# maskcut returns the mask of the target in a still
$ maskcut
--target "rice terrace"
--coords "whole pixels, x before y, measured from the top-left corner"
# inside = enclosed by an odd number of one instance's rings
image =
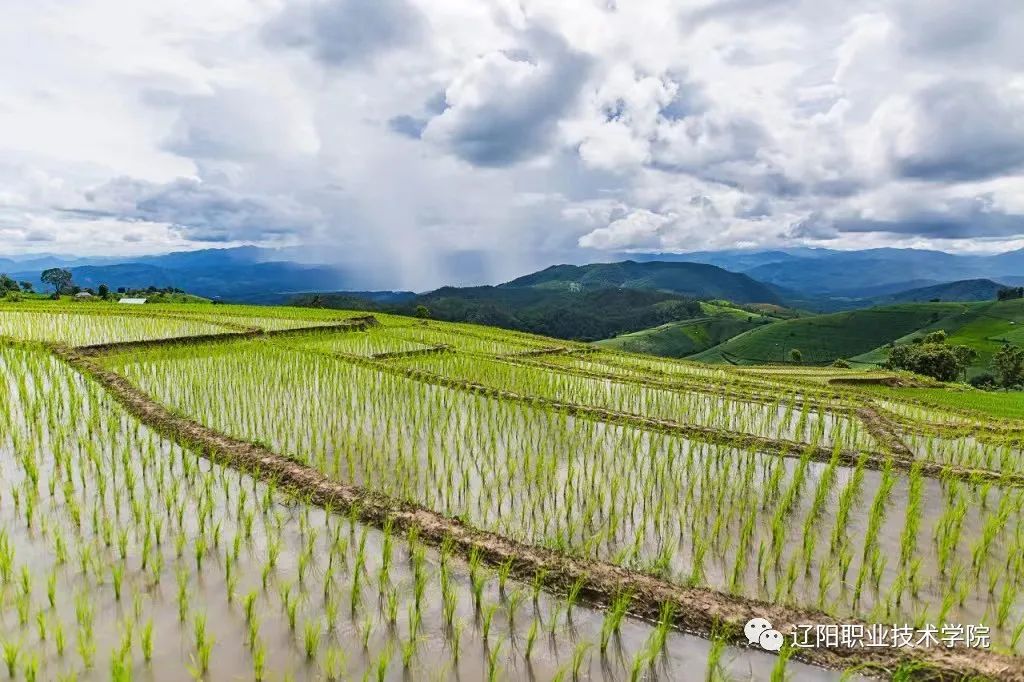
[[[1024,679],[1024,423],[928,399],[928,389],[891,388],[910,381],[900,373],[822,368],[723,367],[647,357],[494,328],[361,312],[218,305],[148,305],[138,309],[22,301],[0,308],[0,356],[7,397],[0,405],[0,590],[3,673],[14,679],[498,680]],[[929,643],[915,636],[899,646],[798,647],[789,634],[804,626],[870,629],[875,622],[927,633],[927,624],[975,624],[974,642],[943,629]],[[751,642],[744,625],[762,617],[787,640],[776,652]]]

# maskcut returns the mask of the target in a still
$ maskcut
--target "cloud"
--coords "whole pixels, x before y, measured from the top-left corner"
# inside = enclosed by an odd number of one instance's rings
[[[917,235],[938,239],[980,239],[1016,237],[1024,233],[1024,213],[1005,212],[998,209],[991,195],[983,194],[977,196],[949,199],[932,203],[914,202],[909,205],[895,206],[892,212],[863,212],[859,215],[839,216],[834,221],[837,229],[846,232],[882,232],[904,235]]]
[[[200,242],[222,242],[242,240],[275,240],[300,237],[316,218],[316,213],[285,198],[246,196],[230,189],[193,179],[182,178],[163,184],[122,177],[86,192],[80,205],[63,209],[82,218],[116,218],[120,220],[167,224],[183,238]]]
[[[0,3],[0,60],[9,64],[0,111],[0,251],[134,253],[226,243],[303,242],[317,259],[373,263],[381,285],[423,288],[447,282],[495,281],[549,263],[608,257],[606,251],[685,250],[731,247],[931,245],[968,250],[1019,245],[1024,227],[1024,57],[1015,28],[1024,20],[1024,5],[1015,0],[896,0],[861,4],[829,0],[742,0],[595,2],[588,0],[313,0],[212,3],[187,8],[173,0],[98,3]]]
[[[377,55],[390,49],[412,43],[421,36],[422,21],[417,9],[404,0],[300,0],[287,5],[282,12],[266,25],[263,34],[268,44],[307,51],[313,58],[328,66],[354,66],[370,61]]]
[[[183,157],[199,160],[215,159],[245,161],[260,157],[277,158],[316,153],[320,142],[309,111],[300,103],[290,97],[287,87],[274,92],[237,88],[215,87],[210,93],[197,95],[148,90],[143,94],[153,105],[174,114],[176,119],[161,143],[165,149]]]
[[[388,127],[394,132],[403,136],[415,139],[419,139],[429,122],[428,120],[402,114],[388,120]]]
[[[615,220],[606,226],[592,231],[579,239],[580,247],[608,250],[643,247],[658,248],[661,244],[661,236],[665,228],[672,224],[676,218],[671,215],[660,215],[645,209],[631,211],[626,217]]]
[[[938,181],[965,181],[985,179],[1019,170],[1024,166],[1024,94],[999,93],[995,88],[976,81],[949,80],[923,89],[901,108],[891,112],[894,121],[883,121],[881,125],[892,124],[886,132],[890,142],[890,158],[898,174],[904,177]]]
[[[492,51],[472,61],[455,77],[445,90],[446,109],[428,122],[422,136],[473,165],[489,167],[507,166],[532,157],[551,148],[560,118],[574,103],[588,69],[588,59],[573,50],[559,37],[537,31],[530,31],[526,51]]]

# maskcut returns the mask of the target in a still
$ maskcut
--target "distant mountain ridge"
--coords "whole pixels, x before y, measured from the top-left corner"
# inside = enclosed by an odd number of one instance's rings
[[[763,283],[789,289],[808,297],[869,298],[934,284],[973,279],[988,279],[1013,284],[1024,275],[1024,249],[993,255],[965,255],[917,249],[880,248],[855,251],[798,248],[763,251],[739,250],[674,254],[631,254],[638,260],[687,260],[712,264],[747,275]]]
[[[675,254],[624,254],[621,262],[552,266],[498,285],[502,289],[530,287],[554,289],[634,288],[669,292],[696,298],[722,298],[739,302],[775,302],[810,310],[823,311],[863,308],[907,291],[954,282],[983,279],[1015,286],[1024,285],[1024,249],[990,256],[952,254],[936,251],[884,248],[859,251],[842,251],[801,247],[763,250],[732,250]],[[39,287],[39,274],[48,267],[69,267],[79,285],[95,287],[102,282],[112,287],[175,286],[205,296],[243,302],[279,302],[295,292],[388,289],[401,269],[394,263],[347,262],[341,265],[305,264],[312,250],[297,248],[273,249],[248,246],[183,252],[119,259],[111,257],[70,257],[44,253],[0,258],[0,271],[20,281],[27,280]],[[486,272],[481,269],[471,281],[486,280]]]
[[[782,303],[783,299],[777,291],[746,275],[728,271],[714,265],[684,262],[638,262],[630,261],[584,265],[556,265],[502,284],[501,288],[542,288],[569,291],[582,291],[606,288],[644,289],[674,293],[695,298],[708,298],[725,299],[740,303]]]
[[[983,301],[995,299],[999,290],[1007,287],[1007,285],[988,279],[970,279],[939,284],[902,291],[886,296],[882,296],[875,299],[877,303],[902,302],[927,302],[931,301],[952,302]]]
[[[283,252],[255,247],[222,248],[139,257],[115,263],[77,264],[83,262],[89,263],[92,259],[57,261],[53,259],[14,261],[9,269],[16,280],[28,280],[39,288],[41,271],[49,267],[65,267],[71,271],[74,283],[79,286],[93,288],[105,283],[112,288],[177,287],[201,296],[241,302],[270,302],[284,294],[313,290],[333,290],[346,288],[350,280],[342,269],[323,265],[307,265],[273,258],[281,258]],[[0,273],[6,267],[0,260]]]

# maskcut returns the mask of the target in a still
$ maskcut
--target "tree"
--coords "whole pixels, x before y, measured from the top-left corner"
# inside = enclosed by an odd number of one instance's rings
[[[416,307],[415,311],[416,317],[425,319],[430,318],[431,314],[429,308],[421,304]]]
[[[886,367],[890,368],[910,371],[942,381],[954,381],[958,378],[966,375],[966,369],[977,356],[975,349],[966,346],[946,344],[946,333],[940,330],[927,335],[922,339],[915,339],[913,343],[894,346],[890,349]]]
[[[913,363],[910,369],[916,373],[931,377],[941,381],[948,382],[955,381],[961,374],[961,366],[957,354],[948,346],[936,344],[923,344],[912,357]]]
[[[104,299],[106,299],[109,297],[110,291],[109,287],[105,284],[100,284],[97,290],[98,295]]]
[[[962,346],[948,346],[942,343],[914,343],[896,346],[890,351],[886,366],[891,370],[904,370],[942,381],[954,381],[965,372],[975,352],[973,348]]]
[[[1018,287],[1014,288],[1002,288],[997,291],[997,300],[1008,300],[1024,298],[1024,287]]]
[[[1006,343],[993,356],[991,366],[996,382],[999,386],[1005,389],[1024,383],[1024,348]]]
[[[58,268],[52,268],[44,271],[41,275],[41,283],[52,285],[55,289],[55,293],[58,295],[70,287],[72,279],[72,273],[66,269]]]
[[[967,369],[978,356],[976,349],[962,345],[955,345],[949,347],[957,358],[957,362],[961,372],[961,380],[967,381]]]
[[[20,285],[22,289],[25,293],[29,293],[33,292],[33,286],[31,282],[27,281],[21,281]]]
[[[790,350],[790,358],[792,362],[799,364],[802,362],[802,352],[798,349],[795,348]]]
[[[11,278],[6,274],[0,274],[0,294],[6,293],[8,291],[18,291],[18,285],[16,281]]]

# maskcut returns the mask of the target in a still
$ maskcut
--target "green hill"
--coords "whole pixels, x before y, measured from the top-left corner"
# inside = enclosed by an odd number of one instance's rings
[[[924,303],[895,305],[787,320],[752,329],[708,350],[693,356],[692,359],[704,362],[738,364],[753,364],[789,361],[791,349],[799,349],[806,364],[826,364],[840,358],[851,358],[865,353],[924,328],[938,328],[944,321],[961,315],[969,309],[969,304],[945,303]]]
[[[761,312],[744,310],[730,305],[726,302],[715,301],[700,303],[703,316],[693,319],[674,322],[596,342],[597,347],[669,357],[681,358],[710,348],[746,331],[771,323],[779,318]]]
[[[574,292],[537,288],[478,287],[469,288],[444,287],[395,306],[383,306],[384,310],[413,315],[420,304],[427,307],[432,318],[448,321],[478,323],[572,340],[591,341],[701,315],[700,303],[678,294],[652,290],[607,288]]]
[[[949,302],[990,301],[996,299],[997,292],[1006,286],[989,279],[971,279],[951,282],[908,290],[874,299],[879,304],[903,302],[921,302],[938,301]]]
[[[970,346],[978,352],[978,357],[968,372],[969,376],[974,376],[987,370],[993,354],[1005,343],[1024,346],[1024,298],[1004,301],[991,301],[966,304],[958,314],[946,316],[926,326],[893,340],[897,344],[913,342],[914,338],[939,329],[946,331],[948,343]],[[883,345],[851,359],[863,363],[880,364],[885,361],[887,352]]]
[[[712,265],[684,262],[624,262],[583,265],[556,265],[511,281],[499,287],[509,289],[536,288],[560,291],[586,291],[598,289],[615,288],[665,291],[696,298],[711,299],[725,299],[741,303],[782,303],[781,299],[774,289],[745,275],[728,271]]]

